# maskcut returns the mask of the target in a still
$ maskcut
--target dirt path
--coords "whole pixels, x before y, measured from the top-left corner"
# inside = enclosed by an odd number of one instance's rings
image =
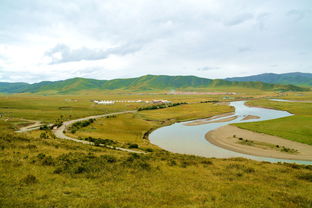
[[[32,120],[22,119],[25,121],[32,122],[34,123],[24,127],[21,127],[19,130],[15,131],[19,133],[26,132],[34,130],[39,129],[42,123],[41,122],[41,121]]]
[[[137,111],[122,111],[124,112],[119,112],[107,114],[92,116],[87,117],[63,122],[62,127],[61,125],[58,129],[52,130],[52,131],[57,138],[64,139],[72,141],[77,142],[84,144],[94,145],[94,143],[92,142],[76,139],[68,136],[64,134],[64,132],[67,128],[68,127],[75,123],[79,121],[83,121],[91,119],[95,119],[104,117],[109,116],[122,114],[129,113],[134,113]],[[99,146],[107,147],[113,149],[124,151],[126,152],[144,154],[145,152],[127,149],[119,147],[108,146],[106,145],[100,144]]]
[[[275,136],[267,135],[262,133],[258,133],[242,129],[231,125],[226,125],[211,131],[206,134],[206,139],[213,144],[222,148],[241,153],[258,156],[276,158],[284,159],[307,160],[312,161],[312,146],[310,145],[292,141]],[[282,147],[285,147],[293,150],[297,150],[297,152],[287,152],[281,151]]]

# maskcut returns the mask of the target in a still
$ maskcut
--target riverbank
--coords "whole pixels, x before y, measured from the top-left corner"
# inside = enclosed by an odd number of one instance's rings
[[[190,121],[187,123],[186,123],[182,125],[189,126],[193,126],[205,124],[219,122],[223,122],[230,121],[236,119],[235,115],[234,117],[226,118],[214,121],[211,121],[219,118],[221,118],[231,116],[235,114],[234,112],[228,112],[230,113],[226,113],[210,117],[205,119],[201,119],[192,121]]]
[[[211,131],[206,134],[205,138],[211,143],[222,148],[237,152],[256,156],[276,158],[282,159],[305,160],[312,161],[312,146],[280,138],[280,137],[263,134],[241,129],[235,126],[227,125]]]

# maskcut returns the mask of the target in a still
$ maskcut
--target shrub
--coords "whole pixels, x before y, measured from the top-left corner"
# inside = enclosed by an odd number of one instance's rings
[[[128,148],[139,148],[139,145],[137,144],[132,143],[128,143]]]
[[[48,139],[49,137],[47,133],[46,132],[42,132],[40,135],[40,139]]]
[[[255,171],[255,169],[250,167],[246,167],[245,165],[237,164],[229,164],[231,165],[227,165],[226,168],[227,169],[234,169],[239,170],[245,173],[254,173]]]
[[[97,146],[101,145],[99,144],[108,145],[113,145],[118,143],[114,141],[109,139],[103,139],[99,138],[87,137],[88,138],[83,139],[87,141],[92,142]]]
[[[20,182],[25,184],[28,185],[34,184],[38,182],[37,178],[35,176],[31,175],[28,175],[22,179],[21,180]]]
[[[207,165],[212,165],[213,164],[212,161],[208,160],[205,160],[200,163]]]
[[[152,167],[151,166],[146,160],[148,159],[147,157],[134,153],[133,153],[122,163],[125,167],[129,168],[138,169],[147,170],[151,170]]]
[[[114,156],[106,155],[101,155],[100,158],[107,161],[109,163],[113,163],[117,162],[117,160]]]
[[[42,159],[45,158],[45,154],[43,153],[39,153],[37,156],[38,159]]]
[[[151,152],[155,151],[151,148],[146,148],[142,149],[145,150],[147,152]]]
[[[154,105],[146,107],[142,107],[138,109],[138,111],[149,110],[160,109],[165,108],[172,107],[180,105],[187,104],[186,102],[181,102],[179,103],[174,103],[164,104]]]
[[[306,174],[302,174],[296,177],[300,178],[299,179],[305,180],[311,182],[312,182],[312,173],[304,173]]]
[[[172,159],[168,161],[168,165],[171,166],[176,166],[177,164],[178,163],[174,160]]]
[[[75,132],[84,127],[86,127],[93,123],[96,120],[94,119],[88,119],[90,120],[83,121],[79,121],[73,124],[72,123],[72,127],[71,125],[69,129],[70,131],[70,132],[74,134]]]

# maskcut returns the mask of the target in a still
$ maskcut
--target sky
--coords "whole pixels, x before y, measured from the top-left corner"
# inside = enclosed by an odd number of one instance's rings
[[[312,72],[312,0],[147,0],[73,0],[69,1],[59,0],[48,1],[44,0],[1,0],[0,7],[0,82],[25,82],[32,83],[47,80],[51,81],[79,77],[92,78],[104,80],[108,79],[134,77],[150,74],[177,75],[192,75],[209,78],[220,78],[251,75],[265,73]]]

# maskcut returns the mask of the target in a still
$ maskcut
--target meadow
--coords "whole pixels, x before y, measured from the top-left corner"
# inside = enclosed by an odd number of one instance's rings
[[[195,104],[187,104],[163,109],[139,111],[135,113],[119,115],[112,117],[97,119],[95,122],[88,126],[77,130],[74,134],[69,131],[66,133],[70,136],[76,138],[85,138],[89,136],[96,138],[111,139],[120,142],[127,148],[127,144],[137,144],[141,147],[147,148],[153,146],[148,140],[148,133],[152,130],[163,126],[172,124],[176,122],[201,118],[205,118],[233,111],[234,109],[228,105],[224,105],[207,103],[197,103]]]
[[[0,174],[0,207],[128,207],[250,207],[312,207],[312,171],[311,166],[288,164],[272,164],[265,162],[258,162],[241,158],[225,159],[211,159],[192,156],[175,154],[156,149],[145,155],[131,154],[114,150],[56,139],[51,136],[45,139],[40,139],[33,131],[32,136],[23,134],[17,135],[11,132],[1,131]]]
[[[287,111],[295,115],[292,116],[278,119],[265,121],[248,123],[244,123],[234,124],[234,125],[244,129],[267,134],[278,136],[287,139],[307,144],[312,145],[312,103],[287,102],[283,102],[264,100],[254,100],[249,102],[246,104],[253,106],[263,107]]]
[[[162,94],[152,95],[120,95],[116,94],[96,96],[90,95],[53,96],[31,95],[13,95],[0,100],[1,112],[4,116],[0,120],[0,207],[105,207],[117,208],[124,207],[184,207],[188,208],[225,207],[312,207],[312,167],[303,165],[261,162],[240,158],[225,159],[205,158],[171,153],[149,143],[147,135],[153,129],[176,122],[208,117],[232,111],[231,107],[227,105],[210,103],[197,103],[201,101],[214,100],[224,101],[224,96],[182,95],[166,95]],[[65,133],[76,138],[92,137],[112,140],[122,147],[140,149],[148,154],[134,154],[102,147],[81,144],[55,138],[50,130],[38,130],[21,134],[13,133],[16,128],[27,124],[17,118],[24,118],[52,122],[62,115],[67,119],[89,115],[139,108],[146,104],[122,104],[114,106],[93,105],[91,99],[143,99],[166,99],[175,102],[189,102],[189,104],[155,110],[141,111],[98,119],[85,125],[77,125],[74,134],[69,131]],[[65,99],[77,99],[82,102],[72,102],[67,106],[78,107],[71,111],[59,109],[66,104]],[[287,106],[295,113],[309,115],[300,106]],[[279,104],[284,110],[285,104],[271,102],[272,108],[277,108]],[[269,101],[255,101],[249,102],[264,105]],[[247,92],[236,97],[252,97]],[[260,94],[256,96],[268,96]]]
[[[92,102],[92,100],[142,100],[147,101],[164,99],[175,103],[182,102],[192,103],[210,100],[225,100],[226,95],[183,95],[167,94],[169,91],[151,92],[136,92],[114,91],[83,91],[78,94],[64,95],[47,95],[26,93],[24,94],[0,94],[0,116],[8,118],[20,118],[34,120],[38,120],[49,123],[50,122],[55,122],[57,119],[68,120],[94,115],[103,114],[128,110],[132,110],[147,106],[149,104],[139,103],[116,103],[113,105],[98,105]],[[250,97],[253,96],[261,96],[261,91],[255,90],[250,90],[243,92],[240,90],[238,94],[231,99]],[[269,96],[273,94],[269,92],[262,92]]]

